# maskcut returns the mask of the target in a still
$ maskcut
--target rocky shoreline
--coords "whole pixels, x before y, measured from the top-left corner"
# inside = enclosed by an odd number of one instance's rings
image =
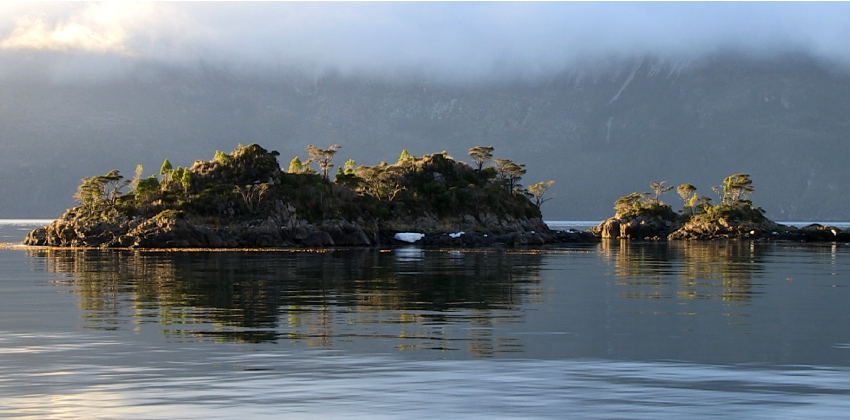
[[[370,247],[391,247],[411,243],[396,238],[397,233],[414,232],[424,234],[415,244],[424,247],[504,248],[533,247],[563,243],[588,243],[598,240],[589,232],[567,232],[550,230],[541,219],[516,219],[510,216],[497,217],[491,213],[475,217],[468,215],[452,220],[440,220],[424,217],[412,221],[400,220],[380,223],[360,220],[352,222],[341,219],[324,220],[319,224],[311,224],[304,220],[257,219],[249,222],[234,223],[221,226],[207,225],[176,217],[126,218],[109,222],[101,221],[93,223],[82,221],[69,212],[47,226],[35,229],[28,234],[22,244],[32,246],[107,248],[273,248]]]
[[[798,228],[769,221],[761,223],[723,224],[707,224],[696,226],[681,226],[657,219],[627,218],[610,218],[587,231],[560,231],[549,229],[541,219],[519,220],[509,217],[499,219],[492,215],[480,216],[492,224],[484,226],[477,218],[469,216],[450,221],[441,221],[431,218],[383,223],[358,221],[352,222],[340,219],[326,220],[319,224],[310,224],[303,220],[283,224],[270,219],[216,226],[203,225],[178,218],[131,219],[108,222],[87,223],[66,214],[49,225],[32,230],[22,243],[29,246],[103,248],[228,248],[297,248],[364,247],[388,248],[412,244],[426,248],[537,248],[562,244],[589,244],[604,240],[623,239],[639,241],[744,240],[808,242],[850,242],[850,230],[816,224]],[[421,239],[411,242],[399,239],[397,233],[421,233]]]
[[[683,240],[722,240],[729,239],[738,240],[742,239],[808,242],[850,242],[850,231],[827,225],[813,224],[799,228],[780,224],[767,219],[758,222],[746,221],[731,223],[725,220],[709,222],[694,222],[684,223],[656,218],[639,216],[618,218],[614,217],[608,219],[587,231],[602,240],[611,239],[649,240],[655,241],[664,240],[670,241]]]

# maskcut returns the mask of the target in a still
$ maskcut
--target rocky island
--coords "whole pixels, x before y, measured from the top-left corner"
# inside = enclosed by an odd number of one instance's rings
[[[697,194],[696,187],[690,184],[679,185],[675,189],[683,201],[682,211],[674,211],[672,206],[660,200],[661,195],[675,188],[664,185],[666,181],[649,183],[653,192],[632,193],[615,201],[615,215],[589,231],[601,239],[669,240],[707,240],[730,239],[781,240],[816,242],[850,241],[850,233],[834,227],[815,224],[800,228],[779,224],[765,217],[763,209],[755,207],[748,196],[754,192],[751,175],[740,173],[726,177],[721,185],[711,188],[718,196],[718,203],[712,204],[711,198]]]
[[[166,158],[159,172],[144,179],[141,164],[132,179],[125,179],[118,171],[83,179],[74,197],[78,204],[49,225],[29,232],[23,244],[37,246],[123,248],[178,248],[383,247],[415,242],[425,247],[518,247],[565,243],[585,243],[608,239],[654,240],[703,240],[726,239],[786,240],[814,242],[850,241],[850,233],[830,226],[811,225],[800,229],[771,222],[747,197],[754,192],[749,174],[736,174],[725,178],[720,186],[712,187],[719,199],[715,205],[709,197],[699,195],[690,183],[675,187],[684,204],[678,212],[659,198],[675,188],[660,181],[649,183],[653,192],[634,192],[615,201],[615,215],[586,232],[553,231],[542,221],[540,206],[553,197],[545,195],[554,181],[541,182],[522,189],[520,183],[526,167],[507,159],[493,158],[491,146],[477,146],[468,150],[474,166],[455,160],[445,152],[415,157],[403,151],[396,163],[361,167],[350,159],[330,177],[338,144],[325,149],[308,146],[309,159],[293,158],[285,172],[277,162],[278,153],[253,144],[238,147],[231,153],[216,151],[212,160],[197,160],[190,168],[174,168]]]
[[[414,158],[404,150],[396,163],[361,167],[349,159],[331,179],[332,160],[340,146],[321,149],[311,145],[306,148],[311,158],[303,162],[296,156],[284,172],[277,161],[278,153],[254,144],[238,147],[231,153],[216,151],[212,160],[198,160],[190,168],[174,168],[166,158],[158,174],[144,178],[141,164],[130,181],[114,169],[107,174],[83,179],[74,197],[79,205],[68,210],[50,225],[31,231],[24,241],[24,245],[69,247],[142,248],[262,248],[269,247],[386,246],[415,241],[425,246],[510,247],[563,242],[585,242],[595,239],[587,232],[553,232],[543,223],[539,206],[550,198],[545,194],[552,181],[539,183],[522,190],[519,181],[526,172],[524,165],[492,157],[493,147],[475,146],[468,151],[477,168],[453,159],[444,152]]]

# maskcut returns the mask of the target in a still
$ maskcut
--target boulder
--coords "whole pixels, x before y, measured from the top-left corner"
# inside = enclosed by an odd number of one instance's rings
[[[309,247],[317,247],[334,246],[335,244],[332,237],[328,232],[322,231],[316,231],[307,235],[302,242],[302,245]]]

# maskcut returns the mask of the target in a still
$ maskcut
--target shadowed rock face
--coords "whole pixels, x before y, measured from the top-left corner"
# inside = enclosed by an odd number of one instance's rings
[[[403,243],[392,238],[400,230],[390,229],[377,229],[374,224],[365,226],[339,219],[323,221],[321,225],[300,224],[293,226],[281,226],[267,222],[257,225],[234,223],[223,227],[213,228],[178,219],[126,220],[111,223],[107,222],[89,223],[70,217],[57,220],[45,227],[33,229],[22,243],[35,246],[76,247],[165,248],[210,248],[315,247],[390,246]],[[552,232],[538,219],[530,221],[510,221],[505,220],[498,226],[485,231],[478,225],[468,232],[456,229],[448,231],[438,229],[412,229],[426,234],[417,244],[429,247],[506,247],[539,246],[555,243],[591,242],[595,240],[592,235],[585,233]],[[452,225],[458,228],[471,225]],[[434,225],[441,224],[434,219]]]

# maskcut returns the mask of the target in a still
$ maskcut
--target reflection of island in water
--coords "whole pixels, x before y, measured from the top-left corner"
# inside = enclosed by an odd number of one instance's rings
[[[754,294],[752,281],[755,274],[763,270],[766,248],[749,241],[707,242],[690,242],[631,243],[625,241],[617,243],[604,242],[599,245],[603,255],[614,262],[618,285],[629,287],[631,291],[619,293],[622,298],[664,299],[675,298],[682,300],[705,299],[720,299],[729,303],[750,301]]]
[[[104,329],[128,328],[132,325],[158,323],[168,338],[232,340],[251,342],[293,340],[312,346],[332,347],[363,338],[392,339],[396,348],[468,349],[474,356],[517,350],[512,339],[494,337],[493,323],[509,322],[522,315],[514,310],[523,303],[540,299],[539,271],[542,255],[533,253],[425,251],[411,247],[387,251],[366,249],[323,252],[161,252],[57,249],[28,251],[45,271],[70,274],[69,279],[57,282],[70,287],[79,296],[86,327]]]

